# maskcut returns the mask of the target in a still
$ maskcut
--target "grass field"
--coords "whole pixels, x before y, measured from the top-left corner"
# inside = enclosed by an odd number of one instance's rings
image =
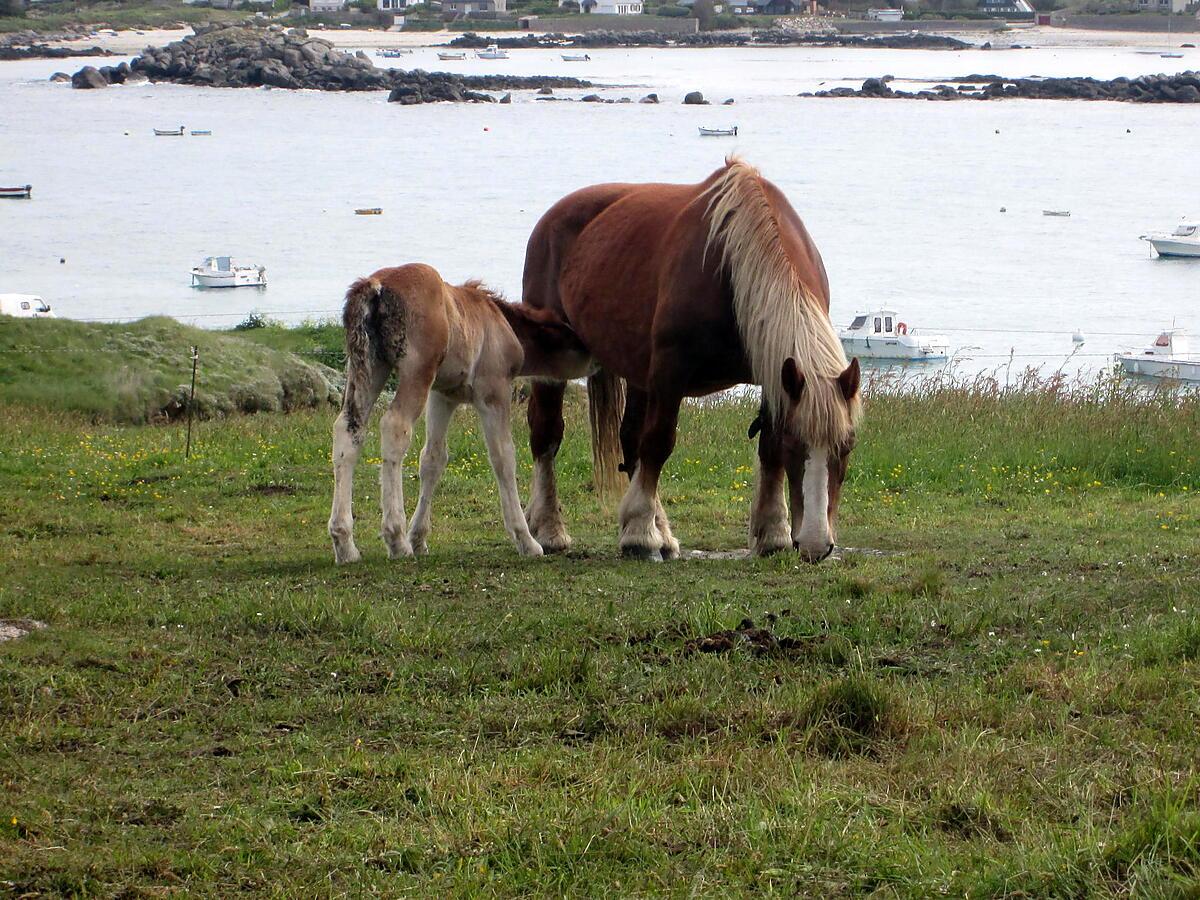
[[[98,2],[64,2],[39,3],[19,16],[0,16],[0,33],[23,31],[56,32],[69,27],[84,25],[94,28],[131,29],[146,29],[203,24],[211,22],[238,22],[250,18],[253,14],[245,11],[223,10],[194,6],[174,0],[102,0]]]
[[[1086,387],[976,383],[872,393],[843,504],[839,542],[870,550],[811,567],[786,554],[765,560],[692,559],[656,565],[618,560],[613,511],[590,491],[585,411],[573,406],[562,456],[563,499],[576,546],[565,556],[525,561],[508,545],[477,424],[460,413],[427,558],[389,563],[377,538],[377,439],[367,447],[356,492],[362,564],[335,570],[327,536],[330,411],[228,418],[199,426],[197,455],[184,462],[180,426],[96,426],[86,417],[0,404],[0,619],[38,618],[49,627],[0,646],[0,895],[563,895],[1196,896],[1200,889],[1200,503],[1200,401],[1137,397],[1109,383]],[[741,548],[753,478],[748,403],[730,400],[686,409],[663,496],[684,549]],[[413,452],[406,485],[410,511],[416,488]]]

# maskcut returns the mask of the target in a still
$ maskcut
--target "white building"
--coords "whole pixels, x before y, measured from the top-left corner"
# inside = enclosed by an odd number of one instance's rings
[[[620,15],[637,15],[643,13],[643,3],[639,0],[599,0],[592,10],[593,14]]]
[[[345,0],[309,0],[309,11],[314,14],[323,13],[335,13],[340,11],[344,8]]]

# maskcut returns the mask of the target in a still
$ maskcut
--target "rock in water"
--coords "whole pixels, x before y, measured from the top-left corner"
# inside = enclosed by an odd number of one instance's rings
[[[94,67],[89,65],[84,67],[74,74],[71,78],[72,87],[78,89],[91,89],[104,88],[108,86],[108,82],[100,72]]]
[[[707,102],[704,98],[702,93],[698,91],[693,91],[686,94],[683,100],[683,104],[688,105],[707,105]]]

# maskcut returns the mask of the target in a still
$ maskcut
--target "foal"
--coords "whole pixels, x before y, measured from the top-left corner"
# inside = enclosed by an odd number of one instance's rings
[[[472,403],[481,418],[491,464],[498,484],[505,527],[522,556],[542,556],[543,549],[531,535],[518,498],[510,421],[511,381],[520,374],[567,380],[589,374],[590,358],[572,332],[551,313],[509,303],[477,282],[450,287],[429,265],[413,264],[380,270],[353,283],[347,293],[343,315],[347,352],[347,378],[342,408],[333,428],[334,493],[329,528],[337,563],[356,562],[360,557],[352,536],[352,474],[361,451],[370,412],[389,375],[395,372],[398,389],[381,422],[381,466],[382,535],[391,558],[426,552],[433,494],[448,461],[446,434],[454,410],[462,403]],[[426,441],[420,460],[420,497],[407,535],[401,471],[414,424],[424,406],[426,415]]]

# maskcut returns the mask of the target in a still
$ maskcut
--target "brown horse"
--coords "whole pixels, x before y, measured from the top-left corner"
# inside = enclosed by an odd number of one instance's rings
[[[673,449],[679,408],[684,397],[704,395],[746,382],[763,386],[758,476],[749,527],[751,549],[762,555],[793,546],[813,562],[832,552],[838,502],[860,410],[858,361],[848,363],[828,316],[829,286],[821,258],[800,219],[779,190],[743,161],[731,159],[699,185],[609,184],[584,188],[560,200],[540,219],[528,243],[523,282],[524,303],[560,314],[604,370],[589,382],[597,472],[610,465],[618,450],[610,436],[621,413],[615,378],[625,379],[628,393],[620,429],[620,447],[631,482],[619,509],[621,549],[625,554],[652,558],[675,556],[679,548],[657,495],[660,472]],[[554,460],[562,435],[562,383],[539,382],[534,386],[528,413],[535,461],[533,491],[527,513],[531,529],[546,550],[559,550],[570,544],[556,497]],[[792,522],[789,530],[783,488],[785,473],[790,485]]]
[[[477,282],[451,287],[428,265],[412,264],[380,270],[350,286],[344,308],[347,354],[347,380],[342,409],[334,427],[334,494],[328,527],[337,563],[353,562],[361,558],[353,540],[352,481],[372,407],[391,373],[396,375],[397,391],[381,422],[381,485],[384,540],[391,558],[425,552],[434,491],[448,461],[446,434],[454,410],[462,403],[472,403],[479,414],[498,487],[505,527],[522,555],[541,556],[543,551],[530,533],[518,499],[510,421],[511,382],[517,374],[567,379],[587,374],[591,361],[575,336],[550,313],[507,302]],[[420,460],[421,489],[410,532],[406,533],[402,470],[414,423],[424,407],[426,416],[426,441]]]

